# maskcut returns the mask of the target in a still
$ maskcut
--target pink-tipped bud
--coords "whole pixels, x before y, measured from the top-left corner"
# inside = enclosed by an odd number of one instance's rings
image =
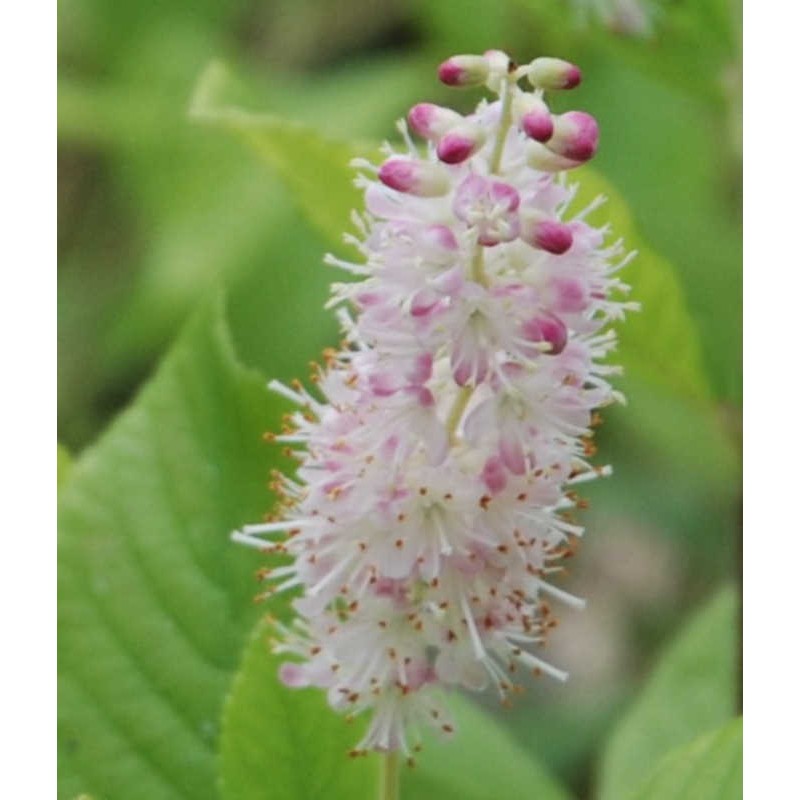
[[[548,111],[539,112],[535,111],[527,114],[522,118],[522,128],[526,135],[535,140],[542,143],[546,142],[552,137],[554,129],[552,118]]]
[[[568,170],[582,165],[583,162],[570,159],[556,153],[547,146],[536,141],[531,141],[527,144],[526,151],[526,161],[528,165],[537,170],[545,172],[556,172],[564,170]]]
[[[445,169],[438,164],[404,157],[391,157],[381,167],[378,174],[379,180],[387,186],[397,191],[423,197],[433,197],[446,195],[450,188],[450,183],[448,174]]]
[[[527,76],[530,83],[536,88],[546,90],[565,90],[574,88],[581,83],[581,72],[579,68],[569,62],[560,59],[548,57],[541,57],[532,61],[528,68]]]
[[[438,76],[442,83],[455,87],[465,87],[482,85],[490,75],[491,69],[489,62],[484,56],[472,55],[456,55],[443,62],[438,69]]]
[[[420,103],[410,109],[407,119],[412,130],[424,138],[436,141],[463,120],[462,116],[453,110],[430,103]]]
[[[551,218],[535,209],[525,209],[521,210],[520,217],[521,222],[520,237],[533,247],[558,255],[565,253],[571,248],[573,241],[573,235],[569,226]]]
[[[447,164],[457,164],[461,163],[470,157],[481,148],[486,139],[485,132],[479,126],[468,123],[464,123],[455,127],[443,136],[438,143],[436,152],[439,159]]]
[[[552,116],[547,105],[541,98],[529,93],[522,93],[515,98],[514,105],[515,117],[519,120],[519,124],[525,134],[536,141],[545,142],[552,136],[554,128]]]
[[[548,142],[547,147],[557,154],[574,161],[585,162],[592,158],[596,152],[599,141],[599,129],[596,121],[590,114],[579,111],[571,111],[554,118],[554,132],[552,137]]]
[[[528,341],[545,343],[549,346],[546,351],[548,355],[557,355],[563,351],[567,343],[568,337],[568,330],[562,321],[554,315],[544,312],[523,323],[523,334]]]

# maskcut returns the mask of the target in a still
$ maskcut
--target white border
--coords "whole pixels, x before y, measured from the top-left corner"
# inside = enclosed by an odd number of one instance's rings
[[[55,608],[56,338],[56,3],[6,3],[0,13],[0,94],[2,101],[0,172],[3,198],[0,315],[2,426],[3,549],[0,565],[1,650],[0,697],[3,765],[0,771],[0,797],[54,798],[56,794],[56,627]]]

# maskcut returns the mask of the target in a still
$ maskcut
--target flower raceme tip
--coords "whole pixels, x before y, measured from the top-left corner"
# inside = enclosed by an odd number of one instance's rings
[[[469,116],[426,102],[414,106],[399,127],[405,143],[402,153],[387,145],[381,165],[358,158],[356,185],[364,191],[365,210],[352,216],[358,235],[345,238],[361,252],[356,262],[327,256],[325,260],[358,280],[334,284],[329,306],[336,307],[345,340],[312,375],[313,389],[273,381],[269,386],[295,405],[280,433],[270,436],[300,462],[295,475],[275,475],[278,509],[262,524],[247,525],[232,535],[239,543],[291,557],[290,563],[260,571],[269,593],[294,590],[294,622],[276,625],[275,651],[287,656],[279,674],[286,686],[322,688],[333,708],[348,715],[370,713],[370,728],[352,752],[400,750],[410,757],[422,725],[432,725],[448,736],[455,730],[444,699],[448,689],[493,687],[504,701],[520,688],[520,673],[545,674],[562,681],[567,675],[540,655],[555,623],[551,601],[578,607],[583,603],[556,584],[583,531],[572,515],[582,503],[575,488],[611,470],[590,465],[596,410],[622,398],[609,381],[619,370],[605,360],[615,347],[614,323],[636,308],[618,274],[632,256],[587,220],[591,207],[572,212],[575,191],[564,174],[589,160],[597,150],[598,128],[586,112],[550,113],[544,92],[577,87],[581,71],[567,62],[543,57],[520,67],[498,50],[479,55],[453,56],[439,67],[439,78],[450,87],[484,87],[498,99],[481,101]]]

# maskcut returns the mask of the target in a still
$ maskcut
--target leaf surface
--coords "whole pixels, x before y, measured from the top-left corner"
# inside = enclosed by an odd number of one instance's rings
[[[645,778],[665,754],[724,723],[733,716],[736,690],[735,648],[736,642],[736,595],[732,589],[724,589],[690,621],[664,653],[643,689],[612,735],[601,765],[599,799],[604,800],[619,800],[628,796]]]
[[[743,795],[743,741],[742,718],[739,717],[718,729],[672,751],[665,756],[649,777],[633,795],[631,800],[740,800]]]
[[[220,312],[207,310],[193,320],[149,384],[100,441],[77,461],[59,499],[59,796],[67,800],[82,792],[116,800],[185,798],[204,800],[216,797],[215,752],[221,706],[243,642],[254,619],[250,599],[256,588],[252,573],[258,558],[229,542],[229,531],[265,512],[268,497],[264,484],[273,455],[261,441],[261,432],[279,416],[259,377],[236,364]]]

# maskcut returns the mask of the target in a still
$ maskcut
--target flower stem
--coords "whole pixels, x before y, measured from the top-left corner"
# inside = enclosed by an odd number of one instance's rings
[[[485,271],[484,254],[484,249],[480,244],[476,244],[476,248],[471,265],[471,276],[473,280],[483,286],[488,286],[488,279]]]
[[[457,396],[449,413],[446,425],[448,433],[450,437],[451,443],[455,443],[456,436],[456,432],[462,416],[474,391],[474,387],[466,386],[461,388]]]
[[[512,100],[514,92],[514,83],[511,79],[507,79],[504,88],[502,100],[500,121],[490,162],[490,171],[495,174],[499,174],[505,141],[512,122]]]
[[[400,795],[399,786],[399,779],[400,775],[399,770],[400,765],[399,754],[397,751],[391,751],[382,755],[380,762],[380,771],[378,800],[399,800]]]

